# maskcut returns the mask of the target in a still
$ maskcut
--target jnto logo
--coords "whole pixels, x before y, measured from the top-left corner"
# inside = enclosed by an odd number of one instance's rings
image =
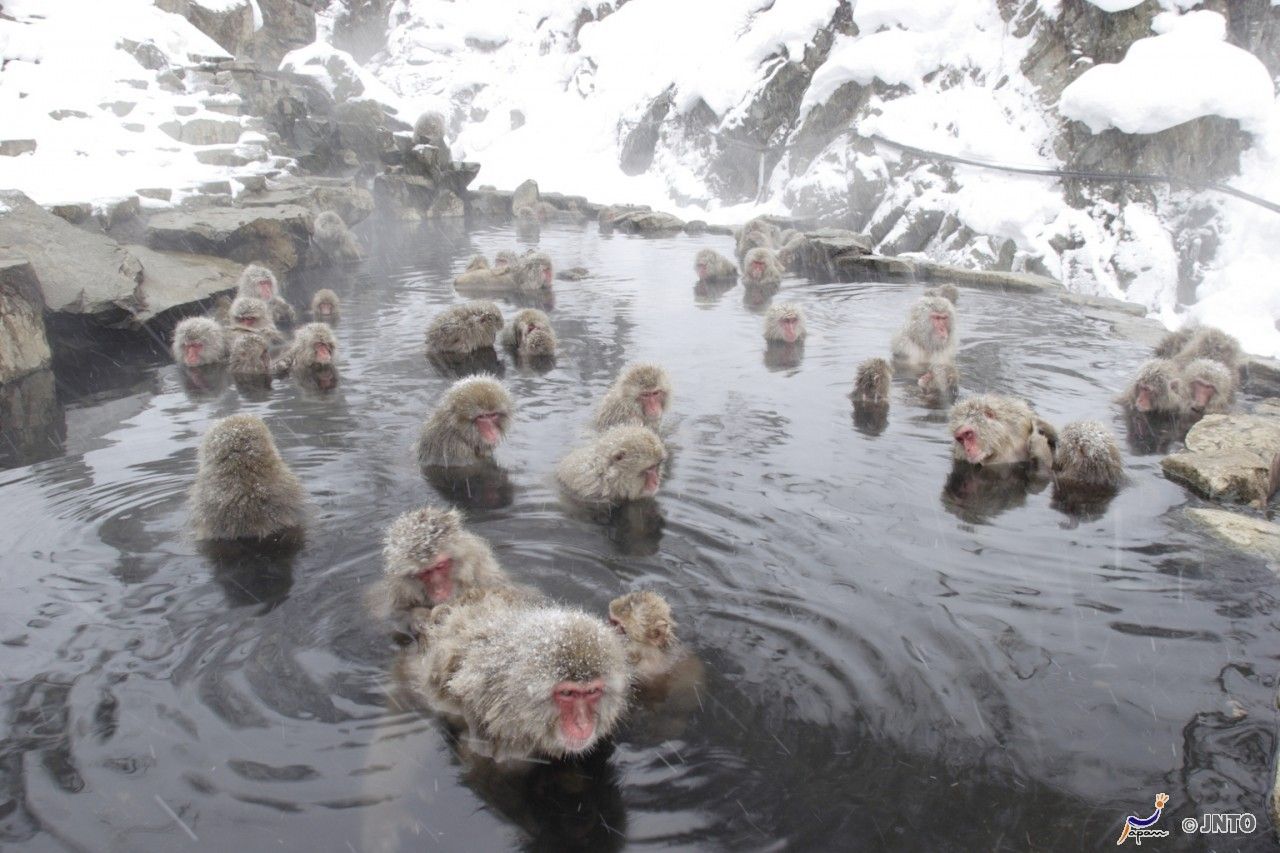
[[[1153,828],[1162,816],[1163,809],[1167,805],[1169,798],[1167,794],[1162,792],[1157,794],[1154,801],[1155,811],[1147,817],[1140,817],[1133,815],[1127,816],[1121,833],[1117,842],[1117,847],[1132,837],[1136,845],[1141,846],[1143,838],[1164,837],[1169,835],[1169,831]]]

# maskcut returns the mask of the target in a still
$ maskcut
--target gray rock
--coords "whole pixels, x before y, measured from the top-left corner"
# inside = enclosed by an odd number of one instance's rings
[[[1273,359],[1251,356],[1246,361],[1243,368],[1245,376],[1244,387],[1249,393],[1261,395],[1280,396],[1280,362]]]
[[[74,203],[55,204],[50,206],[50,212],[72,224],[78,224],[87,220],[93,214],[93,208],[91,204],[86,202]]]
[[[240,121],[232,118],[223,119],[198,118],[185,121],[169,121],[158,125],[161,130],[176,140],[194,145],[230,144],[237,142],[244,129]]]
[[[435,182],[425,176],[397,174],[382,174],[375,177],[373,187],[373,195],[379,212],[389,217],[409,221],[416,221],[424,218],[438,192]]]
[[[1188,432],[1185,449],[1162,460],[1161,464],[1166,476],[1185,485],[1208,499],[1265,504],[1272,492],[1272,468],[1280,451],[1280,418],[1268,415],[1233,415],[1207,415]]]
[[[195,156],[198,162],[208,165],[235,167],[243,166],[259,158],[252,158],[242,153],[237,146],[209,148],[195,151]]]
[[[254,36],[254,21],[252,7],[248,0],[236,5],[226,4],[229,8],[213,10],[190,0],[156,0],[156,6],[166,11],[181,15],[230,54],[239,55],[247,49]]]
[[[487,189],[483,189],[469,194],[471,207],[475,214],[485,219],[506,219],[512,215],[512,193]]]
[[[466,209],[464,201],[450,190],[444,190],[439,193],[426,212],[427,219],[445,219],[466,217]]]
[[[147,226],[147,241],[152,248],[173,250],[229,258],[241,263],[260,262],[276,270],[286,271],[298,266],[310,239],[311,214],[305,207],[289,204],[272,207],[239,208],[235,207],[211,207],[197,210],[167,211],[153,216]]]
[[[513,211],[521,207],[526,206],[535,207],[541,198],[538,184],[533,179],[528,179],[519,185],[513,193],[511,202]]]
[[[58,456],[62,453],[66,436],[66,424],[64,412],[58,400],[55,377],[52,369],[42,369],[9,383],[0,384],[0,468],[23,466]]]
[[[950,282],[960,285],[1002,292],[1055,293],[1063,292],[1062,284],[1050,278],[1029,273],[994,270],[976,270],[924,260],[914,260],[918,276],[924,281]]]
[[[99,107],[104,110],[108,110],[118,117],[123,117],[129,114],[136,107],[136,103],[124,101],[116,101],[112,102],[99,103]]]
[[[143,267],[141,291],[145,307],[134,316],[134,323],[157,323],[164,326],[178,314],[191,314],[194,304],[204,302],[220,294],[233,291],[244,265],[223,258],[179,252],[158,251],[144,246],[128,245],[127,249],[139,259]]]
[[[104,226],[109,229],[129,220],[137,218],[141,211],[140,197],[132,195],[121,199],[104,204],[102,215],[102,221]]]
[[[172,190],[169,188],[141,188],[136,191],[139,196],[164,201],[170,201],[172,197]]]
[[[83,111],[71,109],[58,109],[49,112],[49,116],[55,120],[60,121],[69,118],[78,118],[82,119],[90,117]]]
[[[33,139],[10,139],[8,140],[0,140],[0,156],[17,156],[26,153],[34,152],[37,147],[37,142]]]
[[[1203,508],[1190,508],[1185,511],[1188,517],[1204,527],[1219,539],[1243,551],[1261,556],[1272,561],[1280,562],[1280,525],[1262,519],[1224,510]]]
[[[811,278],[822,280],[859,280],[868,273],[866,265],[858,265],[857,259],[871,254],[872,242],[868,236],[841,229],[820,229],[804,233],[806,240],[797,254],[796,263],[800,273]]]
[[[104,235],[87,232],[46,211],[23,194],[16,192],[0,192],[0,250],[27,258],[34,269],[46,309],[51,312],[87,316],[104,325],[114,325],[126,320],[142,307],[140,288],[142,266],[136,257]]]
[[[654,235],[659,234],[668,234],[683,230],[685,226],[684,221],[668,213],[657,211],[631,211],[611,218],[609,227],[626,233]]]
[[[1098,309],[1115,312],[1135,317],[1145,317],[1147,310],[1144,306],[1140,304],[1112,298],[1085,295],[1065,291],[1060,294],[1062,300],[1066,303],[1076,305],[1086,309]]]
[[[34,269],[26,258],[12,255],[0,255],[0,331],[0,384],[8,383],[18,378],[48,367],[51,361],[51,353],[43,318],[44,303]]]

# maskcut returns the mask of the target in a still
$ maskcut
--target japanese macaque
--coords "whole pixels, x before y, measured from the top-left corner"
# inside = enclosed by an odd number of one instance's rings
[[[489,546],[483,539],[464,529],[462,516],[457,510],[443,510],[428,506],[404,513],[394,520],[385,532],[383,556],[385,574],[370,591],[367,600],[376,616],[406,631],[412,626],[415,608],[429,609],[456,599],[477,588],[508,583],[509,579],[497,562]]]
[[[340,303],[339,298],[333,290],[325,288],[320,290],[315,293],[311,302],[310,312],[313,320],[332,324],[338,321],[340,314]]]
[[[470,466],[491,459],[495,448],[504,438],[512,417],[513,402],[504,387],[492,376],[480,375],[458,380],[446,391],[437,407],[423,424],[414,450],[422,466]]]
[[[634,424],[622,424],[603,431],[587,444],[570,452],[557,468],[557,478],[565,491],[572,499],[591,504],[616,504],[656,495],[660,485],[662,465],[668,456],[661,440],[651,428]]]
[[[947,360],[929,364],[916,381],[924,401],[931,405],[948,405],[954,401],[959,391],[959,374],[955,364]]]
[[[754,248],[747,252],[743,260],[743,271],[742,275],[744,283],[749,286],[757,287],[780,284],[783,270],[774,252],[766,248]]]
[[[512,268],[512,274],[519,289],[528,292],[552,289],[554,274],[551,258],[543,253],[535,252],[522,257]]]
[[[313,225],[312,241],[316,248],[332,263],[346,263],[360,260],[364,254],[356,239],[340,216],[334,211],[324,211],[315,218]]]
[[[532,759],[559,760],[584,755],[612,734],[627,707],[630,686],[623,639],[603,621],[579,611],[545,604],[514,602],[504,596],[486,595],[471,603],[438,608],[423,632],[422,651],[403,666],[408,682],[436,711],[463,719],[469,730],[466,742],[472,751],[500,763]]]
[[[703,249],[698,252],[695,259],[695,269],[700,283],[728,281],[736,280],[738,273],[736,266],[728,259],[711,249]]]
[[[739,260],[743,260],[747,253],[756,248],[773,249],[780,245],[781,230],[764,218],[758,217],[747,222],[737,234],[735,251]]]
[[[230,372],[237,377],[260,377],[269,379],[272,371],[271,358],[268,343],[262,336],[254,334],[239,334],[234,336],[230,351]]]
[[[801,307],[794,303],[787,302],[772,306],[766,313],[764,323],[764,338],[771,343],[795,344],[804,341],[807,334],[804,313]]]
[[[323,323],[308,323],[298,330],[290,347],[277,361],[273,367],[273,373],[279,377],[290,373],[297,381],[305,383],[309,381],[320,390],[328,390],[337,385],[337,342],[329,326]]]
[[[953,284],[949,283],[946,283],[924,290],[924,297],[941,298],[945,298],[954,305],[958,305],[959,295],[958,288]]]
[[[626,655],[636,682],[648,681],[666,674],[683,653],[683,648],[675,633],[677,626],[669,605],[659,594],[649,591],[640,591],[627,594],[610,601],[608,622],[626,638]]]
[[[214,305],[210,315],[216,322],[225,327],[231,326],[230,314],[230,310],[233,303],[232,298],[223,293],[215,299]]]
[[[226,362],[230,353],[225,334],[221,326],[212,319],[201,317],[191,317],[183,320],[176,326],[171,350],[176,363],[191,368]]]
[[[883,358],[872,358],[864,361],[858,365],[855,376],[853,398],[855,403],[888,405],[893,374],[890,364]]]
[[[198,468],[190,496],[193,529],[198,540],[263,539],[300,530],[303,524],[304,494],[300,483],[282,459],[264,422],[253,415],[234,415],[215,422],[205,434],[198,453]]]
[[[892,348],[894,358],[916,368],[923,368],[934,362],[954,362],[957,345],[954,307],[950,301],[941,297],[923,297],[910,306],[906,325],[893,337]]]
[[[1076,517],[1088,519],[1102,517],[1111,500],[1126,480],[1120,451],[1110,431],[1101,422],[1090,420],[1068,424],[1060,432],[1054,458],[1054,488],[1051,504],[1054,508]]]
[[[288,326],[295,322],[295,314],[293,308],[280,297],[278,281],[270,270],[259,264],[249,264],[242,272],[238,281],[238,296],[263,300],[269,310],[269,315],[274,325]],[[234,302],[232,308],[234,316]]]
[[[784,269],[793,270],[799,265],[802,251],[808,244],[808,239],[802,234],[796,233],[782,243],[777,252],[778,261]]]
[[[1197,359],[1204,358],[1219,362],[1233,372],[1237,371],[1242,354],[1239,342],[1232,336],[1212,327],[1187,327],[1166,336],[1155,349],[1156,358],[1169,358],[1182,365],[1188,364]]]
[[[520,357],[546,357],[555,355],[557,341],[546,313],[536,309],[526,308],[519,311],[502,332],[501,341],[504,346],[514,350]]]
[[[1132,411],[1146,415],[1171,417],[1181,415],[1187,408],[1185,389],[1178,365],[1170,359],[1151,359],[1142,365],[1132,383],[1119,399],[1124,406]]]
[[[498,332],[503,328],[503,317],[497,305],[490,301],[477,300],[447,308],[435,316],[428,325],[426,332],[426,346],[429,354],[465,355],[480,349],[493,348]]]
[[[951,411],[949,425],[954,441],[953,454],[955,460],[977,466],[994,466],[1029,462],[1048,471],[1052,463],[1052,453],[1057,441],[1056,433],[1050,425],[1038,418],[1026,402],[1017,398],[993,394],[985,394],[966,399],[956,404]]]
[[[278,342],[283,340],[283,336],[275,326],[268,304],[260,299],[241,295],[234,300],[229,311],[230,329],[233,333],[232,340],[240,333],[252,333],[261,336],[269,342]]]
[[[437,112],[430,111],[422,113],[415,121],[413,130],[414,142],[421,144],[436,144],[444,139],[446,128],[446,124],[443,115]]]
[[[559,280],[570,281],[574,282],[583,280],[589,276],[590,272],[586,267],[576,266],[566,269],[562,269],[556,272],[555,278]]]
[[[640,424],[656,430],[671,402],[671,385],[666,371],[658,365],[649,363],[637,363],[626,366],[600,403],[595,420],[595,428],[600,431],[619,424]]]
[[[1183,385],[1186,395],[1186,402],[1190,413],[1196,416],[1207,414],[1226,412],[1234,401],[1237,383],[1235,373],[1221,362],[1210,358],[1198,358],[1189,363],[1182,371]]]

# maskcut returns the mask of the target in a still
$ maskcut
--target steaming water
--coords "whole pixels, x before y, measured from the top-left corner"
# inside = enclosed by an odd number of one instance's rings
[[[387,708],[395,646],[363,618],[361,593],[380,571],[380,531],[400,511],[442,498],[417,470],[409,450],[422,417],[448,382],[420,352],[425,320],[458,298],[449,283],[473,252],[512,247],[511,231],[370,233],[376,259],[356,273],[331,273],[294,284],[290,297],[301,308],[316,287],[333,286],[343,298],[340,389],[322,398],[283,383],[251,400],[231,388],[189,392],[174,367],[152,358],[70,378],[51,414],[52,458],[0,472],[5,589],[0,605],[0,676],[5,722],[0,750],[0,841],[94,850],[645,848],[1079,849],[1113,844],[1125,814],[1147,814],[1158,790],[1172,796],[1164,826],[1183,844],[1177,819],[1205,812],[1253,811],[1262,827],[1229,846],[1268,847],[1263,805],[1273,748],[1276,579],[1264,565],[1214,549],[1180,517],[1188,494],[1159,475],[1158,456],[1125,454],[1133,483],[1094,521],[1055,510],[1049,490],[995,494],[962,484],[944,494],[951,462],[944,418],[899,382],[884,431],[854,423],[847,394],[856,362],[881,353],[919,286],[785,281],[780,295],[806,308],[811,336],[802,353],[765,355],[760,315],[739,286],[721,294],[695,293],[690,265],[698,247],[731,248],[727,237],[603,238],[592,230],[544,230],[540,244],[561,267],[583,264],[596,274],[582,283],[559,283],[552,317],[564,349],[555,368],[542,375],[500,359],[519,414],[501,456],[510,484],[472,484],[470,522],[515,576],[598,613],[621,591],[649,586],[669,597],[707,676],[691,697],[633,715],[611,751],[580,767],[538,767],[524,779],[498,779],[462,765],[444,728],[418,713]],[[1125,429],[1107,400],[1145,353],[1057,300],[964,291],[960,304],[963,388],[1025,393],[1055,423],[1095,415]],[[185,501],[200,436],[213,420],[236,411],[262,415],[314,500],[309,543],[295,558],[211,564],[184,534]],[[671,469],[655,506],[635,508],[608,527],[564,515],[550,477],[619,367],[631,359],[661,359],[675,379]]]

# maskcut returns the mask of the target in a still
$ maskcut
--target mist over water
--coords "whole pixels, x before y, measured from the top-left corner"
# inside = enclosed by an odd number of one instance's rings
[[[704,849],[1076,849],[1114,844],[1125,814],[1146,814],[1157,790],[1171,794],[1165,828],[1200,812],[1253,811],[1264,828],[1229,841],[1233,850],[1269,848],[1263,816],[1274,739],[1275,577],[1263,564],[1209,546],[1176,511],[1193,498],[1161,476],[1157,456],[1124,451],[1131,482],[1099,517],[1070,516],[1054,507],[1051,489],[952,478],[946,412],[924,406],[912,382],[897,380],[886,423],[855,422],[848,395],[857,362],[881,354],[922,286],[785,281],[776,297],[803,305],[810,335],[801,350],[766,351],[758,295],[694,288],[693,255],[705,246],[732,253],[728,237],[603,237],[594,230],[543,229],[537,244],[561,268],[584,265],[594,274],[580,283],[557,282],[551,315],[562,353],[545,374],[497,357],[518,412],[498,457],[506,478],[447,486],[513,577],[598,614],[621,592],[647,586],[666,596],[707,674],[692,703],[635,711],[611,748],[578,765],[540,766],[521,779],[494,779],[459,762],[451,732],[427,716],[388,703],[396,646],[364,616],[362,593],[381,571],[381,531],[401,511],[444,498],[419,472],[410,449],[423,417],[451,380],[423,357],[423,327],[436,310],[461,300],[450,283],[472,254],[526,245],[509,229],[444,231],[392,227],[364,231],[372,259],[358,271],[323,271],[294,282],[287,298],[301,310],[321,286],[340,293],[339,388],[322,396],[279,380],[269,394],[247,395],[217,382],[193,389],[173,365],[146,358],[64,387],[65,437],[51,458],[0,472],[0,552],[8,555],[0,619],[0,841],[36,850],[306,849],[326,850],[699,848]],[[1058,299],[963,290],[958,308],[962,390],[1024,394],[1054,424],[1097,416],[1124,438],[1125,424],[1109,400],[1147,353]],[[262,416],[313,500],[307,546],[295,556],[201,553],[185,532],[186,500],[201,436],[213,420],[238,411]],[[594,404],[627,361],[660,360],[676,385],[667,438],[671,461],[657,500],[628,508],[606,523],[565,514],[552,481],[555,464],[586,430]]]

